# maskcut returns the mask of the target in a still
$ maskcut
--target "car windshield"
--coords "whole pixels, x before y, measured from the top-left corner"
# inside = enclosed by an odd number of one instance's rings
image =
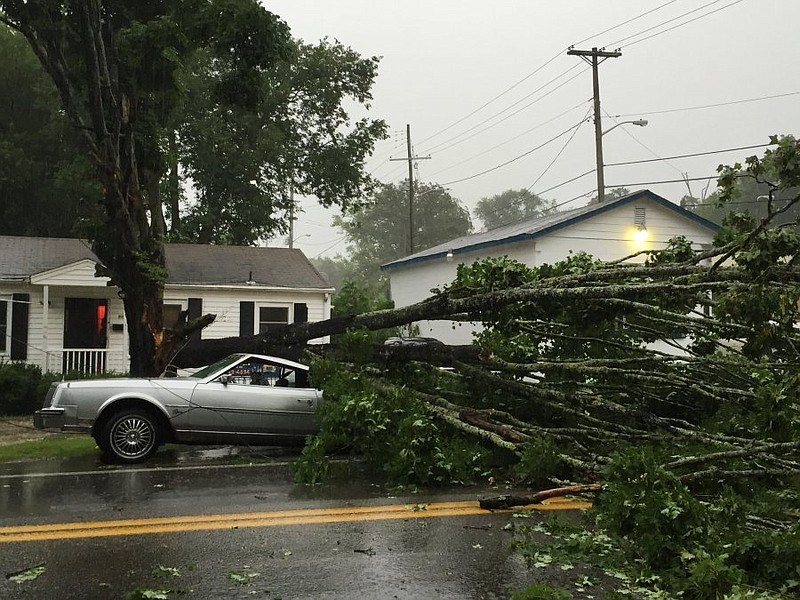
[[[225,369],[242,359],[243,354],[234,354],[201,369],[192,374],[191,377],[196,378],[205,378],[212,374]]]

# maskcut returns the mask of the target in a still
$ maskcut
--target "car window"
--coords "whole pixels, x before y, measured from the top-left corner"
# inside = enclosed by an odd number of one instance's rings
[[[274,363],[258,358],[251,358],[238,364],[234,365],[219,375],[215,380],[223,380],[228,384],[265,386],[276,387],[309,387],[307,371]]]
[[[192,378],[204,378],[218,371],[226,366],[239,360],[243,356],[239,354],[235,354],[227,357],[197,371],[190,375]]]

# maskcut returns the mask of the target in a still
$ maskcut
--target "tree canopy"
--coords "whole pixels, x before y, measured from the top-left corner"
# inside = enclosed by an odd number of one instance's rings
[[[99,192],[89,160],[84,156],[78,143],[78,136],[62,112],[57,91],[23,36],[0,23],[0,234],[63,237],[80,234],[91,222]]]
[[[397,184],[388,184],[380,187],[369,204],[356,213],[335,218],[335,224],[343,230],[348,239],[351,259],[358,267],[360,273],[370,278],[376,278],[380,265],[407,255],[409,228],[408,181]],[[470,233],[472,226],[468,210],[444,189],[437,185],[422,183],[416,188],[414,208],[414,250],[419,251]]]
[[[381,121],[362,119],[353,124],[342,105],[352,102],[368,104],[372,85],[377,72],[378,58],[366,58],[340,43],[325,40],[315,45],[291,42],[289,56],[267,73],[254,107],[236,111],[216,101],[213,92],[220,84],[217,64],[205,53],[201,55],[202,63],[189,75],[182,123],[177,125],[176,155],[186,177],[190,178],[197,196],[172,230],[177,237],[207,243],[250,244],[286,231],[292,203],[290,191],[317,197],[323,206],[337,205],[345,212],[360,204],[359,198],[371,189],[372,182],[362,167],[375,141],[384,136],[385,124]]]
[[[604,201],[608,201],[623,197],[631,193],[627,188],[623,187],[618,187],[609,190],[607,189],[604,195]],[[589,204],[595,204],[599,203],[599,199],[597,195],[594,195],[590,200]]]
[[[253,219],[256,235],[282,229],[288,203],[284,191],[290,183],[299,190],[317,194],[323,204],[349,208],[369,190],[371,181],[363,170],[363,159],[385,129],[381,121],[361,120],[347,132],[348,118],[343,101],[367,102],[377,60],[364,60],[342,45],[325,42],[317,46],[301,46],[292,41],[287,24],[252,0],[181,0],[127,3],[81,0],[66,2],[0,0],[0,21],[24,36],[58,91],[62,108],[93,167],[101,191],[98,225],[87,234],[112,281],[122,290],[129,331],[132,374],[158,373],[182,338],[208,319],[164,336],[162,308],[167,215],[179,236],[212,241],[254,241],[236,219]],[[182,156],[191,175],[197,178],[203,204],[194,204],[185,229],[181,225],[176,162]],[[169,190],[167,212],[162,204],[162,185]]]
[[[515,190],[510,189],[490,197],[483,197],[477,204],[475,212],[478,217],[483,222],[485,229],[492,229],[505,225],[516,223],[526,219],[548,215],[555,211],[555,203],[544,199],[526,189]]]

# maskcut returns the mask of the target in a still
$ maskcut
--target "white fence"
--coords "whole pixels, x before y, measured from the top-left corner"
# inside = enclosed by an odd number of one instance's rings
[[[111,371],[127,371],[126,355],[123,351],[104,349],[61,349],[47,351],[47,360],[46,371],[55,372],[77,372],[87,375],[101,374]]]

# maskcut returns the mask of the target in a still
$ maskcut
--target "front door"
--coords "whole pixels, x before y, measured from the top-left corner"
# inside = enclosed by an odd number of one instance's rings
[[[65,309],[63,345],[65,350],[62,368],[64,371],[99,372],[105,372],[105,353],[92,351],[107,348],[108,301],[104,299],[78,298],[65,298]]]

